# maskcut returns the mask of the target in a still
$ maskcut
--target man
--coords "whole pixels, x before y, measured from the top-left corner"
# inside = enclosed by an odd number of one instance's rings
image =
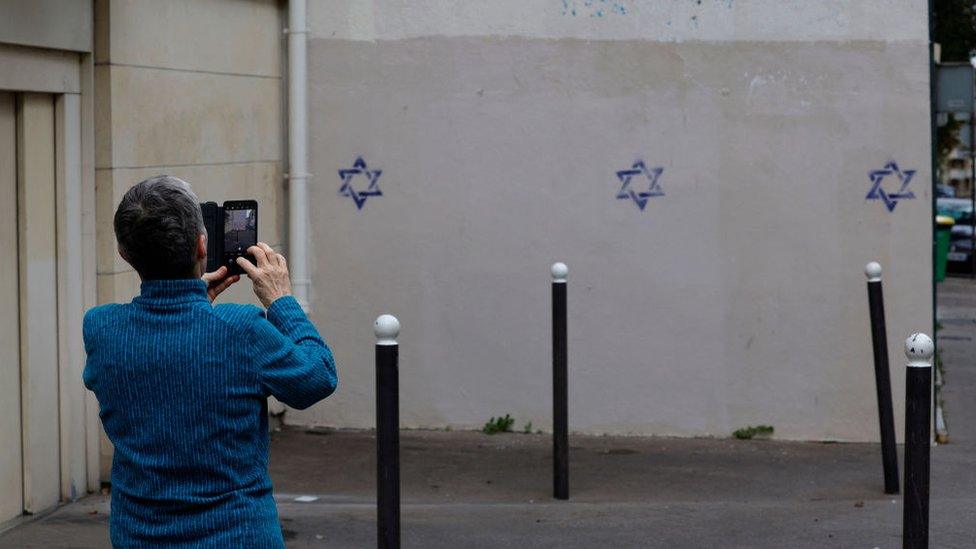
[[[129,303],[101,305],[86,312],[83,329],[87,360],[83,382],[98,398],[103,426],[114,447],[110,528],[112,544],[118,547],[161,546],[284,547],[268,471],[267,397],[272,395],[294,408],[305,408],[333,393],[338,382],[332,353],[291,294],[286,259],[262,242],[248,250],[256,260],[237,259],[266,310],[248,304],[211,305],[216,297],[240,278],[227,275],[226,267],[205,275],[207,238],[197,198],[184,181],[165,175],[141,181],[125,194],[115,214],[114,225],[120,255],[140,274],[142,292]]]

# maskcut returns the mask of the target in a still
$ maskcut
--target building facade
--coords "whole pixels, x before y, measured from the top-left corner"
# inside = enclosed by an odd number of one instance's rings
[[[903,334],[932,330],[931,199],[927,10],[924,0],[691,2],[596,1],[309,0],[306,29],[287,29],[289,2],[270,0],[0,0],[0,187],[11,200],[0,203],[0,241],[18,257],[0,271],[0,424],[0,523],[97,489],[108,476],[112,448],[100,433],[96,403],[81,385],[80,315],[93,304],[132,299],[139,278],[116,254],[111,215],[123,192],[143,178],[165,172],[190,181],[202,200],[258,199],[260,239],[288,252],[287,39],[296,32],[306,35],[308,52],[310,314],[335,351],[341,380],[337,395],[307,410],[284,412],[286,424],[368,428],[374,424],[372,319],[383,312],[401,320],[401,416],[404,427],[479,428],[489,417],[507,413],[543,429],[550,423],[549,264],[569,264],[570,423],[575,432],[724,437],[738,427],[769,423],[785,439],[866,441],[878,438],[863,265],[875,259],[884,265],[895,410],[905,394],[898,358]],[[253,301],[246,279],[223,299]]]
[[[971,197],[973,190],[972,138],[973,132],[971,122],[975,90],[974,85],[974,66],[969,63],[941,63],[936,66],[936,123],[944,141],[938,149],[938,175],[940,187],[938,195],[949,197]]]
[[[0,524],[24,512],[35,513],[95,489],[108,478],[113,448],[101,433],[96,402],[80,383],[85,354],[80,340],[83,310],[98,303],[129,300],[139,291],[138,275],[117,255],[112,223],[115,206],[129,186],[153,174],[168,173],[190,181],[202,201],[254,198],[261,202],[260,235],[275,247],[282,243],[284,215],[284,4],[275,1],[187,0],[160,2],[149,0],[1,0],[0,9],[0,182],[5,196],[18,196],[2,205],[0,240],[10,249],[19,249],[18,260],[0,269],[0,298],[5,316],[0,329],[0,437]],[[256,302],[245,283],[229,291],[228,299]]]
[[[96,303],[94,252],[93,104],[92,29],[91,7],[82,2],[50,0],[35,3],[0,1],[0,136],[0,240],[9,257],[0,268],[0,464],[0,524],[25,512],[35,513],[99,487],[97,408],[80,381],[85,357],[80,333],[83,310]]]

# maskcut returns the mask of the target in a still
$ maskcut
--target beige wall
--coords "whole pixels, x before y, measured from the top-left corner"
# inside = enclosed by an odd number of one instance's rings
[[[145,178],[165,172],[190,182],[202,201],[256,198],[260,203],[259,238],[277,247],[284,243],[283,190],[284,126],[282,13],[276,0],[97,0],[95,5],[96,179],[98,302],[127,302],[139,291],[137,274],[117,254],[111,218],[122,195],[132,185]],[[222,299],[256,303],[246,277]],[[111,448],[103,441],[103,473],[107,473]]]
[[[7,202],[17,211],[14,236],[20,243],[13,265],[18,274],[14,321],[0,326],[4,340],[19,339],[20,364],[14,372],[15,387],[4,387],[4,398],[14,403],[6,408],[6,426],[15,426],[22,437],[22,448],[8,440],[6,445],[22,457],[22,486],[4,483],[1,495],[8,503],[0,517],[3,522],[21,509],[35,513],[98,488],[98,425],[96,404],[81,382],[84,354],[81,339],[81,320],[85,308],[95,303],[94,254],[83,254],[94,240],[94,195],[92,93],[92,3],[84,0],[0,0],[0,88],[8,99],[16,98],[17,143],[4,140],[4,158],[17,157],[15,191]],[[21,390],[19,402],[9,399],[10,390]]]
[[[62,50],[81,52],[90,52],[92,48],[92,0],[0,0],[0,42]]]
[[[60,470],[60,463],[59,406],[58,344],[52,344],[51,335],[58,333],[57,251],[56,210],[55,98],[48,94],[25,94],[20,97],[17,152],[18,182],[18,250],[20,273],[20,341],[23,430],[23,457],[25,464],[25,509],[30,512],[38,512],[57,504],[60,494],[60,477],[52,473]]]
[[[19,261],[8,261],[0,264],[0,343],[0,438],[4,443],[0,450],[0,524],[22,513],[24,508],[24,488],[22,442],[22,422],[20,347],[20,279]],[[17,162],[16,99],[13,93],[0,92],[0,195],[8,197],[17,197]],[[19,238],[18,217],[18,200],[0,200],[0,245],[3,249],[16,250]]]
[[[91,0],[0,0],[0,89],[19,92],[80,93],[83,68],[92,49],[93,15]]]
[[[284,241],[281,229],[283,225],[283,101],[282,24],[278,1],[182,0],[163,2],[148,0],[99,0],[96,4],[96,141],[98,294],[100,302],[127,301],[138,292],[138,277],[116,252],[111,218],[120,198],[130,186],[147,177],[165,172],[189,181],[202,201],[257,197],[261,207],[259,236],[275,246]],[[251,301],[247,280],[231,292],[230,299]]]
[[[320,0],[310,2],[310,86],[313,318],[334,346],[341,378],[338,395],[306,411],[287,413],[291,423],[365,427],[374,425],[372,319],[386,311],[401,319],[401,419],[406,427],[480,427],[489,417],[507,413],[545,429],[550,423],[549,264],[559,259],[569,264],[570,428],[590,432],[725,436],[745,425],[770,424],[786,439],[876,440],[878,436],[863,266],[877,258],[885,267],[895,409],[901,409],[904,396],[901,341],[913,330],[932,331],[929,100],[925,0],[870,0],[862,2],[591,2]],[[889,213],[879,201],[864,200],[871,186],[868,174],[891,160],[916,171],[914,195]],[[645,211],[615,197],[622,184],[615,174],[639,159],[662,168],[663,197],[652,198]],[[338,171],[360,156],[381,173],[382,197],[370,198],[361,211],[339,193]]]

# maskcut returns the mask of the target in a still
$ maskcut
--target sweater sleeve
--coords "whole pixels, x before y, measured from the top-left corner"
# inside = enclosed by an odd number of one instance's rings
[[[268,309],[266,317],[262,315],[254,324],[252,335],[253,358],[259,381],[265,393],[294,408],[304,409],[332,394],[337,386],[336,368],[331,351],[293,297],[286,296],[276,300]]]
[[[94,350],[94,318],[97,313],[94,308],[89,310],[84,314],[82,329],[84,346],[86,354],[86,364],[83,371],[82,378],[84,386],[89,390],[94,390],[94,373],[89,366],[91,362],[90,358]]]
[[[86,355],[86,363],[83,371],[82,378],[85,388],[94,391],[97,377],[91,358],[96,352],[99,346],[99,332],[103,331],[103,325],[112,318],[113,313],[118,310],[119,304],[104,304],[89,309],[84,315],[82,327],[83,342]]]

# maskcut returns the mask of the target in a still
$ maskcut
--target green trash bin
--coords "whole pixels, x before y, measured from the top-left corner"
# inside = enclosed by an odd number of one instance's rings
[[[951,230],[955,220],[951,217],[942,215],[936,216],[936,247],[935,280],[938,282],[944,281],[946,277],[947,258],[950,248]]]

